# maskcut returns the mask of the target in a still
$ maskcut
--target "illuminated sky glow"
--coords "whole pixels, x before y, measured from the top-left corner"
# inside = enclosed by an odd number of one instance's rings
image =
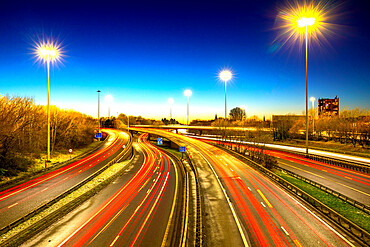
[[[101,116],[108,116],[108,105],[104,99],[106,95],[112,95],[111,115],[121,113],[159,119],[170,117],[168,98],[173,98],[172,115],[180,122],[186,122],[186,98],[183,93],[187,88],[193,91],[190,100],[190,117],[210,119],[224,114],[224,83],[219,80],[219,72],[226,67],[231,70],[233,77],[227,84],[228,110],[238,106],[246,109],[247,116],[255,115],[268,117],[272,114],[301,113],[305,110],[305,82],[304,47],[297,42],[285,51],[276,26],[276,19],[283,9],[280,1],[247,1],[243,0],[183,1],[110,1],[31,1],[14,0],[0,2],[0,13],[2,17],[0,24],[0,94],[27,96],[34,97],[36,103],[47,104],[47,79],[44,66],[36,62],[34,56],[34,41],[41,37],[48,43],[47,37],[54,37],[63,50],[63,61],[50,71],[50,103],[69,109],[73,109],[97,117],[97,90],[101,90]],[[345,4],[339,3],[340,8],[331,9],[330,5],[323,6],[332,10],[329,15],[318,17],[319,22],[332,23],[324,40],[317,34],[320,43],[309,48],[309,97],[322,98],[333,98],[338,94],[341,108],[369,108],[370,75],[368,18],[364,7],[367,1]]]

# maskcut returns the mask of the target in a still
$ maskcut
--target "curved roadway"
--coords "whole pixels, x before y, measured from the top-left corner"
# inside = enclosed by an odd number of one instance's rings
[[[122,147],[128,143],[129,139],[129,135],[126,133],[121,131],[105,129],[103,131],[109,134],[109,139],[104,145],[104,146],[94,153],[87,156],[75,162],[66,165],[60,168],[38,177],[32,179],[28,181],[0,192],[0,228],[1,228],[24,216],[30,212],[56,197],[85,179],[100,169],[122,151]]]
[[[303,156],[294,154],[279,150],[264,150],[264,152],[277,158],[279,166],[325,186],[340,193],[365,205],[370,206],[370,175],[360,172],[317,161],[303,157]],[[248,146],[240,145],[240,148],[248,148]],[[234,147],[239,145],[235,143]]]
[[[220,245],[229,244],[235,239],[242,239],[245,246],[357,246],[351,240],[333,228],[313,212],[291,196],[270,180],[244,163],[227,153],[209,144],[190,138],[163,131],[156,130],[152,130],[152,132],[176,141],[182,145],[186,146],[191,156],[200,154],[209,165],[222,185],[220,189],[225,191],[225,199],[230,202],[230,210],[235,211],[234,220],[234,224],[225,222],[221,229],[213,228],[213,224],[208,226],[208,231],[215,235],[222,235],[223,230],[228,231],[238,225],[238,232],[231,235],[224,236],[219,241]],[[197,167],[200,175],[205,167]],[[213,240],[206,237],[206,242],[212,243]],[[208,189],[203,186],[203,191],[206,195]],[[215,230],[220,232],[212,232]]]
[[[169,232],[169,223],[173,215],[176,200],[180,196],[177,192],[179,181],[177,169],[169,157],[146,140],[146,135],[142,135],[134,145],[136,154],[132,162],[126,163],[125,173],[95,196],[83,204],[38,236],[25,243],[24,246],[140,246],[160,246],[164,242],[164,238]]]

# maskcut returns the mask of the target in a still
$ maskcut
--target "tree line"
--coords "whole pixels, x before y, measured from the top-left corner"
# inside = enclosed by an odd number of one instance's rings
[[[321,117],[317,119],[310,117],[309,122],[309,139],[321,141],[330,141],[332,140],[344,144],[351,143],[355,148],[358,144],[363,147],[370,146],[370,110],[355,108],[357,109],[346,109],[340,112],[339,116],[331,116]],[[304,119],[295,120],[287,118],[283,121],[275,122],[272,123],[273,139],[279,141],[283,141],[291,139],[305,139],[305,129],[306,123]]]
[[[20,171],[25,171],[33,165],[33,158],[41,158],[41,154],[47,151],[47,106],[36,104],[33,98],[16,96],[0,96],[0,176],[10,176],[14,175]],[[50,130],[51,152],[56,151],[78,148],[88,145],[94,141],[94,128],[96,128],[98,123],[94,118],[72,110],[64,110],[54,106],[50,106],[51,119],[50,124]]]

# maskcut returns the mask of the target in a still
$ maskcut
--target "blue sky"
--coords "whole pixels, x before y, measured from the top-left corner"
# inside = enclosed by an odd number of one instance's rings
[[[111,94],[114,98],[110,114],[123,113],[158,119],[169,116],[168,97],[174,98],[173,115],[177,120],[186,121],[186,97],[182,95],[185,88],[194,91],[190,99],[191,118],[212,118],[216,115],[224,116],[224,86],[216,77],[221,68],[230,68],[236,75],[227,87],[228,109],[238,106],[246,107],[247,115],[269,116],[273,114],[302,113],[305,108],[305,74],[304,53],[297,48],[272,52],[272,43],[277,33],[273,29],[279,1],[248,1],[242,0],[220,1],[141,1],[137,3],[130,1],[65,1],[61,3],[50,1],[16,1],[0,2],[2,20],[0,24],[0,94],[27,96],[34,97],[36,103],[47,104],[47,80],[45,67],[35,63],[31,53],[32,41],[44,35],[58,38],[63,44],[65,52],[64,63],[52,70],[50,76],[51,103],[63,108],[74,109],[93,116],[97,116],[97,89],[101,90],[101,115],[106,116],[108,107],[104,100],[104,95]],[[338,95],[341,108],[369,108],[370,77],[369,24],[365,11],[365,1],[337,1],[341,11],[336,19],[342,30],[329,38],[330,46],[311,46],[309,53],[309,95],[318,98],[332,98]]]

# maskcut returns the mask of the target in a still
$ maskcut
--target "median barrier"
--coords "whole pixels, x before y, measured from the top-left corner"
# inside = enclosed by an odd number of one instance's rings
[[[272,166],[276,169],[283,171],[291,176],[310,184],[330,194],[335,196],[348,203],[369,214],[370,214],[370,208],[369,206],[359,202],[340,193],[321,184],[309,179],[304,177],[289,170],[283,168],[277,165]]]

